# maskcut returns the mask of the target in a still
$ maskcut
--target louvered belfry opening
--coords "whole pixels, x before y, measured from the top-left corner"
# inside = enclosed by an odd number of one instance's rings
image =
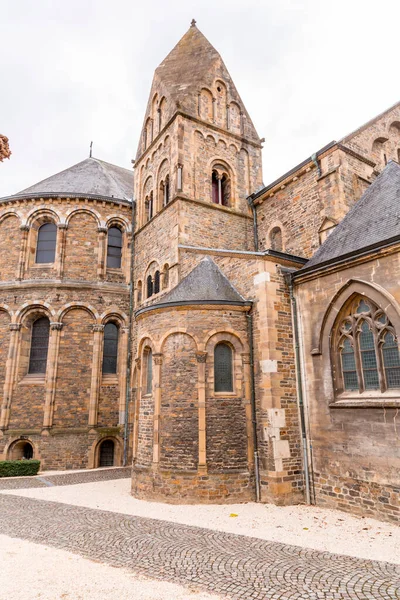
[[[28,374],[44,374],[46,370],[48,350],[50,326],[49,319],[46,317],[42,317],[33,322],[32,328],[31,347],[30,352],[29,367]]]

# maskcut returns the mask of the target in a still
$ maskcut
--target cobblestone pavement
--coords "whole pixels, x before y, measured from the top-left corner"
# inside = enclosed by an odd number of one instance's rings
[[[151,578],[171,581],[184,585],[192,584],[225,598],[236,599],[282,600],[313,599],[336,600],[343,599],[360,600],[381,599],[388,600],[400,598],[400,565],[370,561],[210,530],[151,519],[4,494],[0,494],[0,533],[71,551],[91,559],[118,567],[123,567]]]
[[[51,486],[63,486],[100,481],[111,480],[130,477],[131,471],[131,467],[118,467],[114,468],[100,469],[86,471],[84,470],[77,472],[70,473],[66,472],[55,475],[40,475],[28,477],[4,478],[0,478],[0,490],[37,488],[41,488]]]

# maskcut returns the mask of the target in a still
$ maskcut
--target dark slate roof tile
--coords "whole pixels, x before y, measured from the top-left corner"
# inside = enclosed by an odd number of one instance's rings
[[[34,195],[54,193],[55,194],[68,194],[82,196],[89,194],[119,199],[132,200],[133,194],[133,172],[127,169],[119,167],[95,158],[88,158],[83,161],[69,168],[19,192],[16,196],[27,195]]]

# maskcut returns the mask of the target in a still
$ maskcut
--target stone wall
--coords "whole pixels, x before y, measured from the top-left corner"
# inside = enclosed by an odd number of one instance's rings
[[[333,359],[338,350],[330,346],[331,332],[336,320],[336,316],[351,298],[359,295],[367,301],[369,299],[384,310],[398,335],[400,328],[400,320],[397,307],[400,300],[398,283],[400,276],[400,256],[398,248],[380,252],[376,257],[360,259],[341,268],[337,267],[314,275],[304,275],[295,286],[301,320],[301,341],[305,375],[305,392],[309,418],[309,434],[313,450],[313,468],[315,475],[315,493],[317,504],[325,504],[360,514],[367,514],[386,519],[398,519],[400,514],[399,495],[400,444],[397,421],[400,402],[398,390],[339,393],[333,378]]]
[[[0,270],[0,328],[2,332],[0,348],[0,385],[2,391],[0,425],[0,454],[7,458],[14,442],[25,438],[34,446],[34,455],[41,459],[43,468],[81,468],[98,466],[98,442],[106,436],[114,440],[116,445],[115,460],[120,462],[122,457],[120,433],[123,429],[124,419],[129,293],[126,282],[129,275],[129,233],[131,217],[129,204],[83,199],[55,199],[11,199],[2,203],[0,211],[1,246],[4,268]],[[46,317],[51,321],[46,372],[38,375],[28,374],[32,325],[38,317]],[[104,325],[109,319],[119,326],[118,370],[112,382],[102,372],[103,333]],[[57,226],[56,254],[54,263],[42,265],[35,264],[38,227],[47,222],[54,222]],[[118,225],[124,234],[121,269],[108,269],[106,265],[107,228]]]

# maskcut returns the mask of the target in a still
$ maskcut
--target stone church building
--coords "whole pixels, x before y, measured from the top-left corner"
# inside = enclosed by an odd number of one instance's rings
[[[4,458],[40,458],[44,469],[92,468],[132,463],[132,494],[140,498],[178,503],[259,501],[286,504],[307,501],[391,520],[400,518],[400,489],[400,360],[397,337],[400,331],[400,164],[400,102],[338,142],[334,141],[265,187],[262,183],[261,140],[221,57],[194,23],[155,71],[133,172],[92,157],[13,196],[0,199],[0,384],[2,391],[0,425],[0,455]]]

